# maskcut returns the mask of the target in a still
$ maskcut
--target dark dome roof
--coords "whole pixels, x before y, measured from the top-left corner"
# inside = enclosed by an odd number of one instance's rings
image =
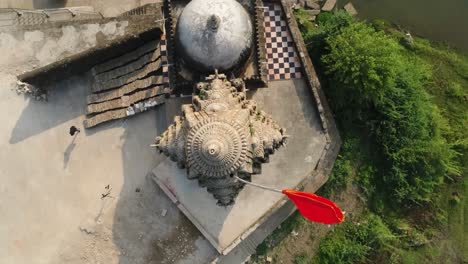
[[[184,9],[179,18],[176,31],[176,43],[179,53],[188,64],[199,71],[212,72],[216,69],[223,71],[232,69],[242,64],[247,59],[251,52],[253,41],[253,30],[250,16],[241,4],[234,0],[192,0]]]

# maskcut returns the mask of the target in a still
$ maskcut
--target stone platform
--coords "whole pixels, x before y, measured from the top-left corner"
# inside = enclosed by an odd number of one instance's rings
[[[187,179],[185,170],[178,169],[175,163],[167,159],[153,169],[154,179],[160,187],[221,254],[226,255],[244,240],[284,204],[285,198],[282,194],[267,192],[247,185],[238,195],[235,205],[226,207],[220,207],[216,205],[216,200],[204,189],[199,188],[197,181],[192,181]],[[287,134],[291,136],[286,146],[270,157],[270,162],[262,165],[262,174],[252,176],[253,182],[279,189],[297,189],[302,183],[308,179],[321,157],[326,145],[326,141],[314,109],[306,83],[303,79],[271,82],[269,89],[258,90],[250,96],[259,103],[259,107],[269,113],[287,130]]]

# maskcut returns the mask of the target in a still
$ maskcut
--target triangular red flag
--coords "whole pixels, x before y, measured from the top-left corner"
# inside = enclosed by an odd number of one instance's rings
[[[335,204],[331,201],[325,198],[318,196],[314,194],[285,189],[281,192],[289,197],[288,198],[292,200],[297,207],[300,213],[307,219],[311,221],[316,222],[327,224],[335,224],[340,223],[344,221],[344,216],[340,208]]]

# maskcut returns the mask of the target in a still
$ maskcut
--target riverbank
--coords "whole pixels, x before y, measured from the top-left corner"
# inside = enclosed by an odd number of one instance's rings
[[[352,0],[353,5],[357,9],[359,18],[370,21],[374,19],[383,19],[399,25],[403,28],[408,30],[414,35],[445,43],[449,46],[457,49],[465,54],[468,54],[468,1],[460,0],[448,0],[444,1],[428,0]],[[341,8],[350,1],[348,0],[338,0],[337,7]]]

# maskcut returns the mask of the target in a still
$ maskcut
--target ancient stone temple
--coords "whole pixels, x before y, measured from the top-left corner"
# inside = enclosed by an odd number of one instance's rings
[[[261,174],[261,164],[269,161],[269,155],[285,143],[286,137],[285,130],[281,127],[265,113],[257,108],[255,101],[251,100],[246,100],[245,85],[241,79],[227,80],[224,74],[216,74],[208,77],[206,82],[201,82],[197,84],[192,104],[182,105],[183,115],[175,117],[175,121],[161,136],[156,138],[156,147],[173,161],[177,163],[180,168],[186,168],[188,179],[198,179],[200,186],[205,187],[218,201],[218,205],[225,206],[233,204],[236,196],[244,184],[234,179],[234,175],[250,181],[251,174]]]
[[[109,212],[115,212],[115,217],[103,217],[104,224],[116,232],[108,255],[125,249],[127,253],[119,257],[119,262],[146,263],[153,261],[166,263],[244,263],[250,254],[255,253],[256,247],[294,211],[294,206],[281,194],[243,185],[238,178],[277,189],[290,189],[316,192],[327,180],[342,142],[293,13],[293,0],[165,0],[136,2],[155,2],[127,10],[127,4],[118,8],[126,11],[116,17],[97,18],[85,10],[68,8],[43,12],[12,9],[3,13],[0,30],[7,24],[13,25],[5,33],[6,38],[31,48],[32,53],[16,52],[11,74],[25,71],[18,76],[18,93],[27,93],[42,103],[4,97],[6,121],[14,117],[19,121],[5,123],[12,132],[6,155],[18,161],[28,152],[32,158],[41,158],[44,165],[38,176],[48,180],[52,174],[60,186],[64,175],[78,175],[76,184],[109,181],[114,184],[112,194],[116,199]],[[64,152],[64,126],[75,125],[83,129],[78,138],[80,147],[70,155],[74,140]],[[30,168],[6,162],[6,168],[17,174],[23,182],[30,183]],[[64,169],[57,172],[56,159],[42,157],[45,143],[56,157],[64,156]],[[62,38],[77,42],[65,49],[51,49],[49,43],[62,43]],[[80,188],[80,198],[95,199],[96,188]],[[96,207],[89,204],[79,215],[94,215]],[[137,223],[144,236],[135,236],[129,223]],[[52,51],[46,63],[40,59],[44,49]],[[200,231],[204,238],[192,235],[192,224]],[[193,224],[181,220],[176,210],[180,210]],[[2,80],[7,85],[14,80],[8,76]],[[41,190],[50,187],[50,181],[45,181]],[[137,199],[127,193],[138,191]],[[169,199],[159,199],[162,191]],[[288,147],[280,148],[287,138]],[[107,230],[95,238],[108,235]],[[98,261],[103,254],[97,254],[94,259]],[[153,142],[156,148],[145,148]],[[86,250],[83,256],[92,257]],[[56,21],[68,17],[70,21]],[[44,139],[44,144],[35,144]]]

